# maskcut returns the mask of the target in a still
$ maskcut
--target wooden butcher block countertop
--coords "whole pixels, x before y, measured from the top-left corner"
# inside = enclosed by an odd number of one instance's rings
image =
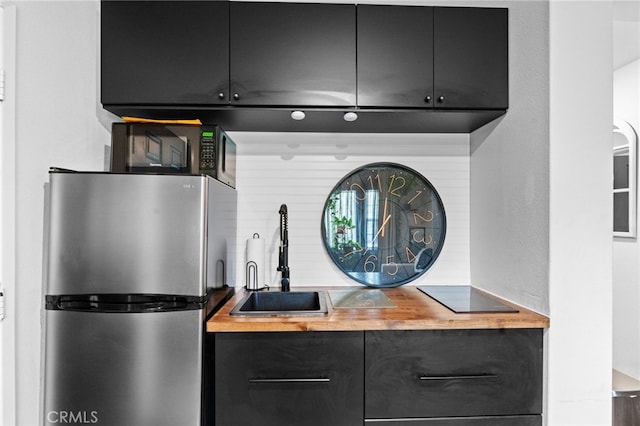
[[[248,292],[244,289],[238,288],[235,293],[207,322],[207,332],[275,332],[298,331],[352,331],[375,330],[425,330],[448,329],[493,329],[516,328],[549,328],[549,318],[514,304],[487,294],[487,296],[519,311],[498,313],[456,313],[422,292],[415,286],[403,286],[394,288],[376,289],[389,299],[395,307],[353,308],[335,307],[334,303],[339,293],[350,290],[362,290],[367,291],[366,287],[308,287],[292,288],[292,291],[320,291],[325,293],[328,311],[327,315],[286,317],[278,316],[240,316],[230,315],[231,310]]]

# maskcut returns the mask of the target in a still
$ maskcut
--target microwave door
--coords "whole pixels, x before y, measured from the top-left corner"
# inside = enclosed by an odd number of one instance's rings
[[[179,130],[175,133],[167,127],[157,126],[131,126],[128,138],[128,155],[126,159],[126,170],[130,172],[182,173],[188,173],[190,156],[188,139],[187,135],[180,136]]]

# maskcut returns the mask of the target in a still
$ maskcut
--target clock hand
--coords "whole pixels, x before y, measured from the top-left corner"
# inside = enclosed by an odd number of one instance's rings
[[[382,224],[373,238],[367,245],[367,251],[373,243],[378,237],[383,230],[386,225],[386,223],[390,220],[392,215],[390,214],[386,216],[386,217]]]
[[[388,199],[389,198],[385,197],[384,204],[384,209],[383,216],[386,217],[387,213],[387,209]],[[385,226],[386,220],[385,223],[383,223],[381,236],[384,237]]]
[[[345,258],[350,256],[354,254],[355,253],[362,251],[362,248],[354,248],[349,252],[344,254],[344,256]]]

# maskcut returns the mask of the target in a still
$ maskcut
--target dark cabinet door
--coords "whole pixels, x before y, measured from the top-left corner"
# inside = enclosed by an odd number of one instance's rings
[[[284,106],[290,105],[309,106],[354,106],[356,81],[355,47],[355,5],[337,4],[312,4],[231,2],[231,65],[230,69],[232,104],[241,105]]]
[[[504,109],[508,107],[508,9],[466,8],[359,5],[357,10],[358,28],[357,48],[358,64],[358,107],[448,108],[455,109]]]
[[[427,108],[433,106],[433,7],[369,5],[357,5],[357,47],[358,107],[412,107]]]
[[[439,7],[434,9],[434,65],[435,107],[442,108],[475,109],[475,108],[504,109],[508,107],[508,9],[500,8],[457,8]]]
[[[528,415],[526,416],[494,416],[472,417],[432,418],[434,419],[393,419],[376,421],[376,425],[381,426],[475,426],[542,426],[542,419],[540,415]]]
[[[216,333],[215,338],[215,424],[225,426],[240,426],[249,425],[272,426],[292,425],[301,426],[351,426],[363,423],[364,365],[363,347],[364,339],[362,332],[336,332],[248,333]]]
[[[539,415],[542,411],[542,329],[510,329],[505,330],[377,331],[366,332],[365,345],[365,418],[372,419],[489,416]]]
[[[229,38],[228,1],[102,1],[101,7],[101,99],[103,104],[135,104],[188,105],[228,103]]]

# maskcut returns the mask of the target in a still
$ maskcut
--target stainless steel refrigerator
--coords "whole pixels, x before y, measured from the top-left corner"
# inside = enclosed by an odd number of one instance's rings
[[[236,191],[224,184],[207,176],[97,173],[52,170],[50,174],[46,239],[44,386],[43,425],[67,423],[124,426],[200,426],[203,420],[203,363],[206,308],[209,288],[235,284]]]

